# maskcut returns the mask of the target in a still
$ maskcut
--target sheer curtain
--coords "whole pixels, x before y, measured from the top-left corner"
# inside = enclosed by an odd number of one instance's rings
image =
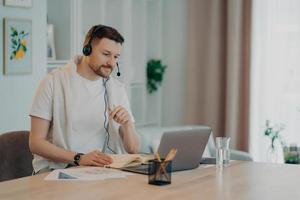
[[[288,144],[293,143],[300,145],[300,0],[254,0],[252,10],[253,10],[252,33],[251,88],[251,104],[250,108],[251,112],[250,125],[250,149],[255,161],[266,161],[266,151],[270,144],[270,140],[263,135],[264,124],[267,119],[276,124],[282,124],[286,127],[282,133],[283,137]]]

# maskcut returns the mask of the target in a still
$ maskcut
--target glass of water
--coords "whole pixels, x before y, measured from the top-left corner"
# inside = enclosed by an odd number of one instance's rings
[[[229,147],[230,141],[230,137],[217,137],[216,140],[216,166],[219,167],[227,166],[229,165],[230,157],[230,152]]]

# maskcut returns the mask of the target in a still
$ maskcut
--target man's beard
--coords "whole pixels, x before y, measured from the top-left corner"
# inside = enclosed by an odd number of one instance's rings
[[[88,64],[88,65],[94,72],[96,74],[99,76],[103,77],[104,78],[109,78],[109,74],[110,75],[112,71],[112,66],[108,65],[103,65],[95,67],[92,65]],[[110,73],[109,73],[102,72],[104,71],[100,70],[104,68],[106,69],[108,68],[110,69]]]

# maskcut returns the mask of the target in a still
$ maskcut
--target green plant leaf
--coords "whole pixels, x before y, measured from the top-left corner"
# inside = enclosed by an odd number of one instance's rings
[[[166,66],[162,65],[161,61],[160,60],[152,59],[148,61],[147,66],[146,74],[147,76],[147,88],[149,92],[150,93],[151,93],[157,90],[159,85],[161,85],[162,79],[163,81],[163,76],[165,72]]]
[[[16,29],[12,28],[11,31],[12,31],[11,36],[13,37],[18,36],[18,33]]]
[[[275,143],[277,139],[279,141],[281,145],[284,145],[284,142],[280,134],[281,131],[285,129],[284,128],[283,125],[278,126],[277,124],[273,125],[272,126],[269,120],[266,120],[264,132],[264,135],[270,138],[271,142],[271,148],[274,149],[275,147]]]
[[[21,47],[24,51],[25,53],[27,50],[27,49],[25,45],[21,45]]]
[[[11,41],[13,45],[18,45],[18,44],[16,40],[13,40]]]

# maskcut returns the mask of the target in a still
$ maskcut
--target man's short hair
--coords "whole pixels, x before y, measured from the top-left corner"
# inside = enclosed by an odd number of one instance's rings
[[[89,42],[89,40],[91,44],[92,42],[95,38],[99,39],[99,40],[103,38],[107,38],[121,44],[123,44],[124,40],[123,36],[115,29],[109,26],[101,25],[96,25],[92,27],[91,27],[87,34],[86,34],[83,46],[87,45]],[[91,38],[93,34],[93,38],[91,40]]]

